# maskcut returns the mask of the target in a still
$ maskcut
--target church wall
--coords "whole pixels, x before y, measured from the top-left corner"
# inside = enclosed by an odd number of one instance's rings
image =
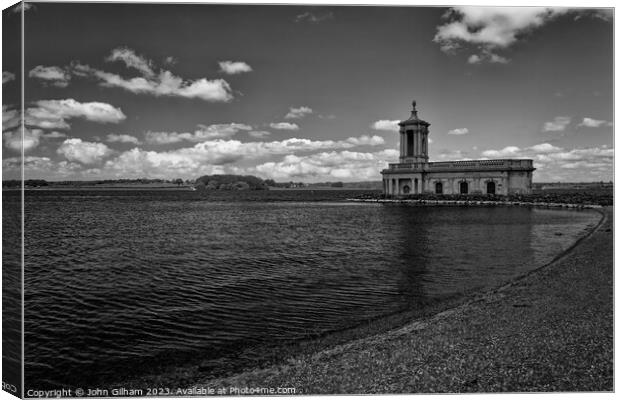
[[[427,193],[435,193],[436,183],[441,181],[443,190],[443,194],[461,194],[460,190],[461,182],[466,182],[468,187],[468,194],[487,194],[487,183],[492,181],[495,185],[495,194],[507,194],[509,185],[508,173],[504,171],[465,172],[458,172],[449,172],[431,173],[427,174]]]
[[[442,194],[461,194],[461,182],[467,182],[467,194],[487,194],[488,182],[494,182],[495,194],[502,195],[522,193],[531,193],[531,186],[532,172],[503,170],[505,171],[459,171],[423,173],[402,173],[394,174],[384,173],[384,181],[385,193],[395,196],[401,195],[421,193],[436,194],[436,185],[439,181],[442,186]],[[419,179],[416,191],[415,179]]]
[[[508,193],[515,194],[522,193],[530,193],[532,188],[532,172],[524,171],[509,171],[509,178]]]

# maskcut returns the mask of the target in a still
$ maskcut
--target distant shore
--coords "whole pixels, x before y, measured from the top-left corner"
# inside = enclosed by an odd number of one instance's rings
[[[597,227],[554,261],[524,276],[464,304],[424,319],[413,321],[401,328],[332,347],[313,354],[294,357],[284,363],[265,369],[259,369],[223,379],[208,380],[199,383],[211,387],[293,387],[303,394],[436,393],[488,392],[613,391],[613,207],[605,207],[600,212],[604,216]]]

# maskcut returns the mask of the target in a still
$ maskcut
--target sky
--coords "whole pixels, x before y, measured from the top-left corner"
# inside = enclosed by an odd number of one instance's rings
[[[612,181],[613,177],[613,15],[611,9],[506,7],[343,6],[74,3],[27,3],[24,12],[24,69],[20,68],[19,12],[12,8],[3,10],[3,179],[19,179],[21,162],[20,85],[23,74],[25,93],[24,167],[26,179],[79,180],[130,178],[194,179],[205,174],[248,174],[278,181],[315,182],[381,180],[380,170],[399,160],[397,122],[409,118],[412,100],[416,100],[419,116],[430,123],[429,161],[507,158],[532,158],[535,165],[534,182]]]

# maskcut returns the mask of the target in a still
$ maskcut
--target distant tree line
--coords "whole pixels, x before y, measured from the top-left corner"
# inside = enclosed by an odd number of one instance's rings
[[[30,179],[24,181],[24,186],[29,187],[56,186],[87,186],[111,184],[143,184],[170,183],[179,185],[186,184],[191,184],[194,182],[189,180],[184,180],[180,178],[167,180],[163,179],[158,179],[139,178],[135,179],[109,179],[101,180],[79,181],[55,181],[51,182],[41,179]],[[9,188],[21,186],[21,180],[3,180],[3,187]]]
[[[205,175],[196,179],[195,187],[200,190],[267,190],[268,186],[266,182],[260,178],[250,175]]]
[[[48,182],[44,180],[40,179],[30,179],[24,181],[24,186],[27,187],[37,187],[48,186]],[[17,188],[21,187],[21,180],[3,180],[2,185],[3,187],[8,188]]]

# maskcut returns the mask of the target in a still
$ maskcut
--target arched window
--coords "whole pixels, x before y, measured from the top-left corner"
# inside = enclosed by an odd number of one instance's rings
[[[436,182],[435,185],[435,193],[438,194],[442,194],[443,192],[443,187],[442,182]]]
[[[487,194],[495,195],[496,189],[495,182],[491,181],[490,181],[488,182],[487,183]]]
[[[460,183],[460,193],[463,194],[468,194],[468,183],[465,181],[464,181]]]
[[[410,190],[410,187],[407,185],[405,185],[402,190],[403,190],[404,195],[405,194],[409,194]]]

